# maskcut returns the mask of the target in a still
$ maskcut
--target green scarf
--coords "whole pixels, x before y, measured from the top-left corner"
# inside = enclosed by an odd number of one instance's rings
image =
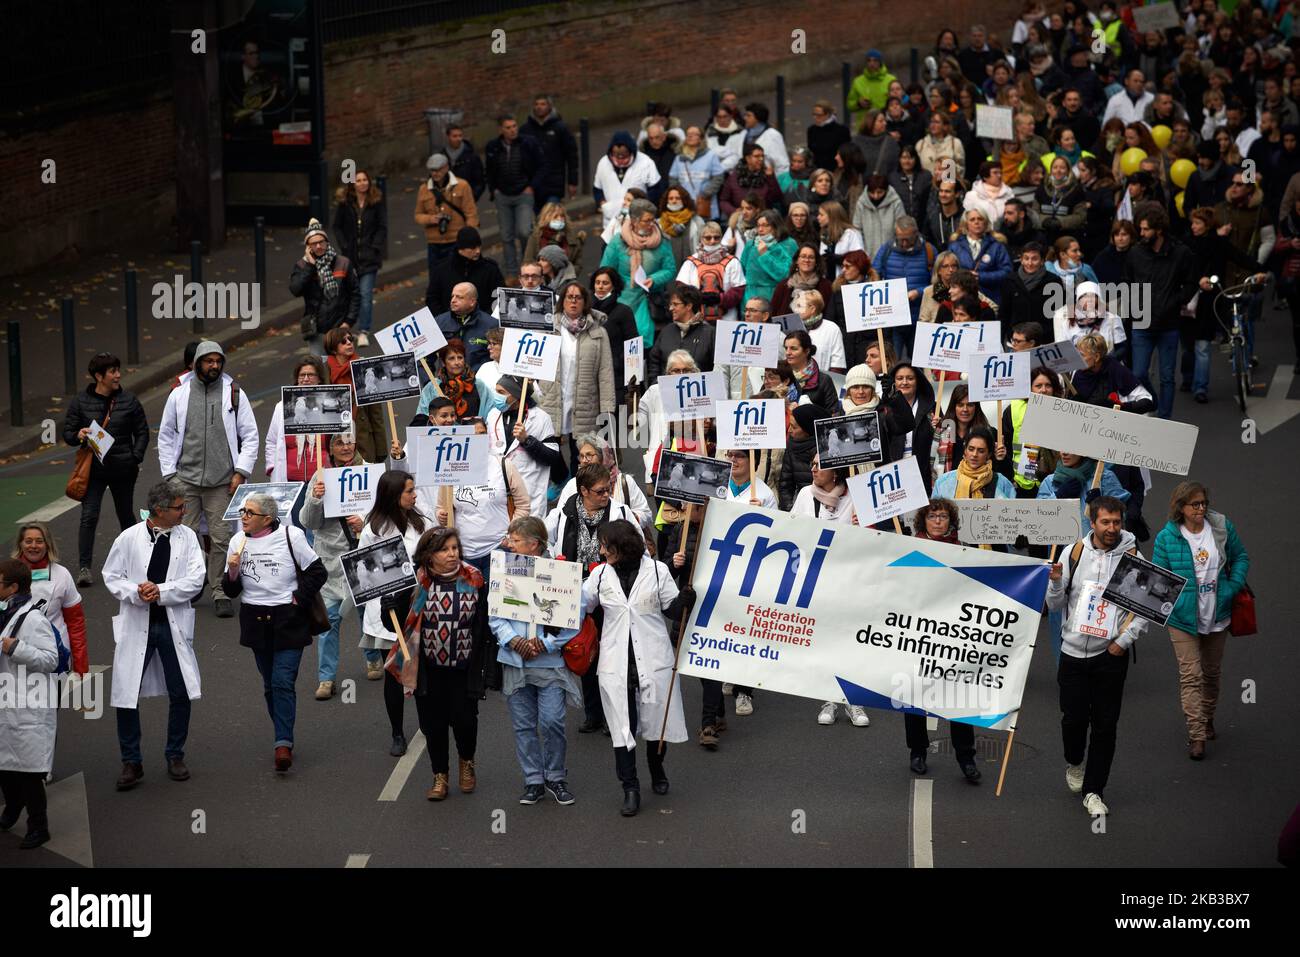
[[[1093,459],[1083,458],[1075,469],[1065,465],[1064,461],[1060,461],[1055,470],[1053,482],[1054,487],[1059,487],[1062,482],[1073,478],[1078,481],[1083,494],[1090,488],[1096,463]]]

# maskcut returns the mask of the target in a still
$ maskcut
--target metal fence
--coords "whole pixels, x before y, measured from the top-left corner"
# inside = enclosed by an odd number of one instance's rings
[[[319,0],[322,6],[324,37],[326,42],[359,38],[375,34],[500,13],[524,7],[547,5],[536,0]]]

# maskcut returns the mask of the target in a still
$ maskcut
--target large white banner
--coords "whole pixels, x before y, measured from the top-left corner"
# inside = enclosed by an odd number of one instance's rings
[[[714,405],[716,401],[728,398],[726,378],[721,371],[678,375],[660,375],[657,380],[665,422],[672,422],[714,417]]]
[[[528,329],[505,328],[499,365],[503,374],[550,382],[555,381],[561,350],[561,337],[557,334],[551,334]]]
[[[721,400],[715,403],[715,422],[718,448],[726,450],[746,449],[784,449],[787,443],[785,404],[781,399],[746,400]]]
[[[969,399],[974,402],[1006,400],[1029,397],[1030,389],[1030,352],[1021,352],[976,354],[969,357],[968,373]]]
[[[906,280],[901,278],[846,285],[841,290],[846,332],[853,332],[908,325],[912,322]]]
[[[681,656],[683,674],[807,697],[878,708],[904,710],[994,729],[1015,727],[1050,571],[1043,561],[940,543],[748,507],[742,502],[718,501],[708,507],[700,539],[702,549],[692,582],[698,599],[688,624]]]
[[[1023,534],[1031,544],[1069,546],[1082,537],[1081,503],[1079,499],[953,499],[960,514],[959,540],[968,544],[1010,544]]]
[[[913,361],[917,367],[950,372],[966,373],[972,355],[994,352],[1000,349],[1000,329],[999,322],[984,322],[954,323],[916,323],[916,327]]]
[[[1034,394],[1030,396],[1021,430],[1021,442],[1085,456],[1116,465],[1130,465],[1181,475],[1188,474],[1198,435],[1198,428],[1190,424],[1130,413],[1066,399]]]
[[[414,352],[417,359],[427,356],[439,350],[446,345],[446,340],[427,306],[386,328],[375,330],[375,339],[384,354],[393,354],[410,351]]]
[[[739,321],[717,320],[715,332],[714,368],[732,365],[763,368],[774,368],[778,361],[783,338],[782,330],[771,322],[757,323]]]

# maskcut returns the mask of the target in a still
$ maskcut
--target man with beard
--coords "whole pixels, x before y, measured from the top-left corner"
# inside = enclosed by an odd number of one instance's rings
[[[762,200],[766,209],[783,209],[783,197],[775,175],[767,172],[765,167],[766,157],[763,147],[757,143],[752,143],[745,147],[744,163],[728,174],[719,193],[719,208],[723,217],[730,217],[740,206],[743,199],[750,193],[756,193]]]
[[[184,525],[198,535],[200,516],[205,516],[213,547],[208,555],[206,581],[212,591],[217,617],[233,617],[232,601],[219,590],[231,533],[231,524],[223,518],[236,489],[251,476],[259,448],[259,432],[250,404],[232,377],[224,373],[225,353],[217,341],[201,341],[196,351],[194,373],[168,395],[158,435],[159,464],[163,480],[175,478],[184,496]]]
[[[337,326],[346,324],[355,326],[360,308],[359,280],[355,265],[332,246],[321,223],[313,217],[304,235],[304,255],[294,264],[289,283],[291,295],[304,299],[304,311],[301,329],[310,352],[318,355],[323,352],[323,336]]]
[[[1067,127],[1074,131],[1077,141],[1086,149],[1091,149],[1100,136],[1100,123],[1079,89],[1072,86],[1066,89],[1062,96],[1061,107],[1051,124],[1052,128]]]
[[[1030,243],[1045,244],[1045,234],[1033,226],[1024,203],[1018,199],[1007,200],[999,230],[1004,237],[1004,242],[1013,261],[1018,259],[1025,246]]]

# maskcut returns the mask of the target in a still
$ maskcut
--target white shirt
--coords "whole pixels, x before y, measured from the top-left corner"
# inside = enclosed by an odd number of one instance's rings
[[[847,362],[842,333],[835,323],[824,318],[815,328],[809,328],[808,333],[816,349],[815,358],[819,367],[828,373],[833,370],[847,370]]]
[[[297,578],[290,556],[289,540],[292,542],[292,553],[299,569],[305,569],[319,559],[300,528],[283,524],[270,533],[259,537],[248,538],[242,531],[233,537],[228,550],[227,559],[242,545],[239,575],[243,583],[242,600],[246,605],[275,606],[290,604],[298,587]]]
[[[504,429],[501,409],[492,409],[485,421],[490,441],[490,452],[496,456],[502,456],[514,463],[529,492],[531,507],[530,515],[544,519],[547,514],[547,493],[550,481],[550,469],[545,463],[538,461],[524,451],[514,437]],[[558,447],[554,425],[549,415],[544,410],[532,405],[526,415],[524,424],[527,435],[541,441],[549,439]]]
[[[1197,592],[1197,625],[1199,634],[1207,634],[1223,630],[1228,626],[1228,620],[1215,622],[1217,595],[1217,580],[1219,572],[1219,557],[1210,525],[1206,522],[1199,533],[1192,533],[1185,524],[1180,525],[1180,532],[1190,547],[1195,573],[1195,585]]]
[[[1119,118],[1127,125],[1131,123],[1145,123],[1143,116],[1145,109],[1154,99],[1154,94],[1144,91],[1136,103],[1131,100],[1128,91],[1124,89],[1110,98],[1108,102],[1101,122],[1103,126],[1112,118]]]
[[[561,339],[561,350],[559,363],[562,379],[561,400],[562,420],[559,433],[567,435],[572,433],[573,413],[577,380],[577,362],[578,342],[577,337],[561,324],[559,332]]]
[[[33,603],[43,599],[46,603],[42,610],[45,616],[60,636],[61,643],[70,650],[71,646],[70,636],[63,615],[63,609],[81,604],[82,600],[69,571],[64,566],[50,561],[45,570],[33,569],[33,576],[41,571],[49,571],[48,579],[38,580],[32,579],[31,590]]]
[[[834,248],[834,255],[840,260],[851,251],[865,250],[862,234],[858,229],[850,227],[845,229],[841,237],[837,242]],[[820,245],[820,251],[824,256],[828,251],[828,244],[823,241]],[[843,273],[842,263],[836,267],[836,278]]]
[[[812,486],[804,486],[798,493],[791,509],[791,515],[803,515],[818,518],[823,521],[852,524],[854,512],[851,496],[846,491],[834,508],[820,503],[813,497]]]
[[[770,488],[761,479],[753,478],[751,481],[754,487],[751,498],[751,489],[748,484],[737,494],[733,494],[731,480],[728,480],[727,489],[727,500],[751,502],[752,498],[756,498],[759,507],[775,509],[779,508],[777,498]]]

